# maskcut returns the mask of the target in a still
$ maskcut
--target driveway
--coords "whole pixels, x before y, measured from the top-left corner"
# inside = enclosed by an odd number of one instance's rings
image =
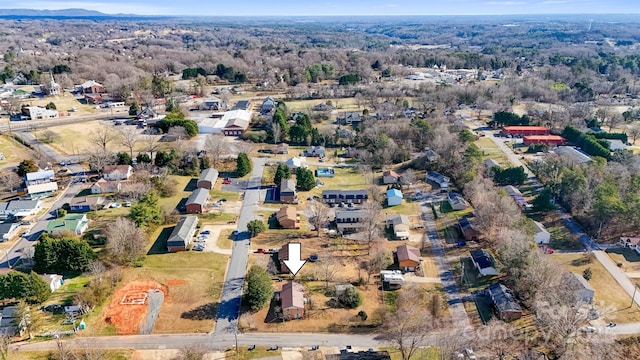
[[[431,207],[422,205],[421,209],[426,231],[426,235],[431,244],[431,248],[440,274],[440,278],[446,294],[454,325],[459,328],[465,328],[469,326],[470,322],[462,301],[462,297],[460,293],[452,273],[450,265],[447,259],[445,251],[438,233],[436,224]]]
[[[265,159],[259,158],[252,158],[253,169],[245,191],[244,200],[237,223],[237,228],[238,234],[233,243],[232,251],[221,296],[214,335],[216,339],[229,334],[233,334],[237,332],[237,322],[239,315],[242,297],[244,283],[244,279],[247,270],[248,258],[250,243],[250,235],[247,230],[247,223],[254,219],[254,212],[260,199],[260,188]]]
[[[597,250],[592,252],[600,262],[614,278],[616,281],[624,290],[630,297],[634,296],[635,288],[634,286],[625,273],[619,268],[617,266],[605,252]],[[640,293],[635,294],[634,302],[640,307]]]

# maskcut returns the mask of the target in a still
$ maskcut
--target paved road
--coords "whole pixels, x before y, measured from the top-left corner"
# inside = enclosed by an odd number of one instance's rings
[[[266,161],[262,158],[252,158],[253,168],[244,196],[244,202],[237,223],[237,228],[238,234],[233,244],[232,253],[223,287],[214,335],[218,338],[226,334],[232,334],[237,332],[237,321],[239,314],[245,275],[247,270],[248,257],[250,245],[250,235],[247,230],[247,223],[254,219],[254,211],[257,210],[260,199],[260,189],[264,165]]]
[[[603,251],[596,250],[592,252],[609,273],[613,276],[616,281],[624,290],[629,296],[631,298],[634,294],[635,287],[624,272],[612,261],[608,254]],[[635,295],[634,301],[640,308],[640,292]]]
[[[49,146],[42,143],[35,138],[31,133],[27,132],[15,132],[15,136],[16,135],[21,138],[26,142],[31,145],[32,148],[38,150],[51,159],[54,163],[66,162],[70,162],[77,163],[81,161],[84,156],[76,155],[69,156],[60,154]]]
[[[78,337],[64,341],[71,347],[111,348],[152,349],[182,349],[188,346],[199,345],[205,346],[214,350],[222,350],[229,347],[235,346],[235,336],[231,334],[220,335],[204,334],[168,334],[162,335],[114,336],[92,337]],[[339,347],[343,348],[349,345],[363,347],[378,347],[386,344],[376,335],[328,334],[302,333],[253,333],[251,334],[237,334],[238,346],[248,346],[252,345],[263,346],[297,347],[301,348],[310,347],[314,345]],[[55,341],[24,343],[10,345],[12,350],[39,351],[55,349],[57,345]]]
[[[442,284],[446,294],[454,325],[459,328],[465,328],[469,326],[470,322],[462,301],[461,295],[458,289],[445,253],[445,251],[438,233],[432,210],[430,207],[422,205],[421,210],[425,225],[426,233],[431,244],[431,248],[440,274]]]

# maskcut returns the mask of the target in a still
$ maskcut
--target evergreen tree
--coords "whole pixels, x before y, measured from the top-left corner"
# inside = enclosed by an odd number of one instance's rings
[[[315,179],[312,171],[304,168],[296,168],[296,189],[299,191],[309,191],[315,187],[316,185]]]
[[[252,168],[251,162],[247,154],[245,153],[240,153],[237,158],[237,162],[236,171],[238,177],[242,177],[250,173]]]
[[[274,183],[276,186],[280,186],[282,180],[285,179],[289,179],[290,177],[290,171],[289,167],[283,164],[279,164],[276,170],[274,177]]]
[[[252,312],[258,311],[266,305],[273,295],[273,288],[270,276],[264,268],[256,265],[253,265],[250,269],[246,277],[247,285],[247,289],[244,296],[244,300]]]
[[[154,191],[149,191],[141,197],[139,201],[135,205],[131,207],[129,218],[138,226],[157,225],[161,224],[163,220],[162,211],[158,202],[159,198],[157,193]]]

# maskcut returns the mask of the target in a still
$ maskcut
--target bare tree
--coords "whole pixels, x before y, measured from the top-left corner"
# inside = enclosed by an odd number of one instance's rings
[[[211,134],[206,137],[205,143],[205,148],[212,161],[211,162],[213,167],[216,168],[222,156],[228,154],[228,147],[226,142],[223,136],[218,134]]]
[[[273,121],[272,120],[271,126],[274,142],[274,144],[278,144],[280,140],[282,134],[282,130],[280,126],[277,122]]]
[[[320,234],[320,230],[327,221],[329,221],[329,210],[327,206],[323,203],[319,201],[312,200],[308,201],[309,207],[308,206],[309,215],[308,221],[313,225],[316,230],[318,237]]]
[[[372,274],[378,273],[382,270],[387,269],[393,262],[392,254],[388,251],[378,248],[371,254],[368,260],[363,262],[363,267],[368,275],[367,280],[367,284],[370,283],[370,279]]]
[[[511,325],[499,320],[493,320],[478,329],[477,336],[476,347],[483,349],[493,354],[493,358],[498,359],[505,359],[509,358],[509,355],[514,353],[520,349],[522,345],[518,336],[518,330]]]
[[[137,131],[134,127],[129,126],[124,128],[121,132],[122,136],[122,145],[128,148],[130,152],[130,156],[132,159],[134,158],[133,153],[135,147],[140,140],[139,135]]]
[[[316,265],[316,270],[317,278],[323,280],[325,283],[325,290],[327,290],[329,286],[329,282],[333,281],[336,275],[342,266],[339,264],[338,259],[334,256],[328,253],[321,254],[321,259]]]
[[[171,360],[201,360],[205,359],[205,357],[209,350],[205,346],[199,345],[193,345],[191,346],[187,346],[180,350],[179,354]]]
[[[96,149],[95,151],[89,152],[88,156],[87,161],[91,169],[95,171],[102,171],[105,165],[115,164],[116,160],[114,153],[102,151],[102,149]]]
[[[409,185],[410,186],[416,183],[417,179],[417,177],[413,169],[409,168],[403,173],[402,177],[403,181]]]
[[[113,130],[113,129],[109,127],[101,124],[98,128],[91,133],[90,138],[91,142],[93,143],[104,153],[108,152],[108,147],[110,143],[117,139],[117,134]]]
[[[107,240],[106,247],[107,252],[110,254],[110,258],[121,264],[131,264],[137,260],[144,252],[146,248],[147,236],[145,232],[128,219],[121,217],[109,225],[105,230]]]
[[[188,135],[186,130],[184,127],[180,126],[174,126],[169,129],[168,134],[169,136],[173,137],[178,141],[184,140],[188,139]]]
[[[0,174],[0,184],[9,189],[11,192],[15,190],[22,182],[22,178],[12,171],[7,171]]]
[[[640,135],[640,126],[634,125],[629,125],[628,128],[629,134],[631,137],[633,141],[633,145],[635,145],[637,139]]]
[[[147,152],[148,152],[151,159],[153,160],[153,156],[156,151],[160,148],[160,141],[159,143],[160,137],[156,129],[149,129],[146,136],[143,141],[145,145],[144,147]]]
[[[9,360],[9,346],[11,342],[11,337],[6,334],[0,334],[0,360]]]
[[[367,255],[369,255],[373,244],[380,240],[381,222],[381,215],[382,207],[376,202],[370,201],[365,203],[361,209],[361,222],[363,225],[363,230],[361,233],[363,239],[367,245]]]
[[[419,348],[426,345],[426,341],[433,322],[428,313],[425,306],[416,301],[415,296],[420,291],[408,289],[400,293],[396,301],[396,310],[387,314],[381,330],[385,340],[398,348],[402,356],[402,360],[410,360]]]

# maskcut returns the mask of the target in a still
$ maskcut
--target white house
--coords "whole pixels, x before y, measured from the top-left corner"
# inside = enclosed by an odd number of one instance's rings
[[[18,231],[20,225],[17,223],[0,223],[0,234],[1,238],[0,241],[4,241],[9,240],[14,236],[16,235],[17,229]]]
[[[130,165],[106,165],[103,170],[102,176],[105,180],[110,181],[126,180],[132,175],[133,169]]]
[[[545,226],[542,223],[535,221],[534,222],[536,233],[534,237],[534,241],[538,244],[549,244],[551,237],[551,236],[550,232],[546,230]]]
[[[56,182],[49,182],[31,185],[27,185],[27,193],[31,199],[36,199],[43,198],[51,196],[54,192],[58,190],[58,186]]]
[[[470,251],[471,258],[474,265],[479,272],[481,276],[495,276],[499,274],[495,267],[493,257],[486,250],[482,249],[478,249]]]
[[[30,185],[42,183],[55,181],[55,174],[54,170],[37,170],[39,171],[27,173],[24,180],[26,185]]]
[[[104,179],[100,179],[95,183],[91,187],[91,193],[93,194],[116,193],[120,192],[121,188],[121,182],[117,181],[108,181]]]
[[[387,198],[387,202],[388,206],[396,206],[401,204],[402,203],[403,195],[401,191],[397,189],[393,188],[388,190],[387,190],[386,194]]]
[[[35,199],[33,200],[14,200],[8,203],[0,203],[0,217],[7,217],[11,216],[18,217],[23,217],[32,215],[36,214],[42,205],[41,200]]]
[[[47,119],[58,118],[59,114],[57,110],[50,110],[43,107],[35,106],[30,106],[23,108],[23,112],[32,120],[43,119]]]
[[[394,233],[394,238],[397,240],[404,240],[409,239],[410,229],[410,221],[407,215],[387,215],[386,224],[386,228],[392,228]]]
[[[441,189],[448,189],[449,187],[450,178],[436,172],[431,172],[431,171],[427,173],[426,180],[429,181],[436,183]]]
[[[624,236],[619,238],[619,244],[634,250],[639,254],[640,254],[640,237],[634,236],[635,237]]]
[[[300,167],[306,167],[305,165],[305,161],[302,159],[297,157],[293,157],[285,161],[285,165],[289,168],[292,174],[296,174],[296,169]]]

